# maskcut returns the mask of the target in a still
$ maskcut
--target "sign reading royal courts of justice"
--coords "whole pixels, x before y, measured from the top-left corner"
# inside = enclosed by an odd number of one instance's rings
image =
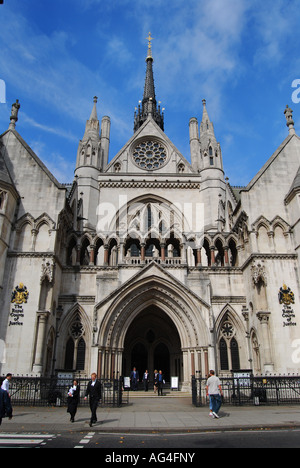
[[[23,326],[23,321],[25,313],[25,305],[28,303],[29,293],[26,286],[21,282],[14,290],[12,293],[11,302],[12,305],[10,315],[9,326]]]

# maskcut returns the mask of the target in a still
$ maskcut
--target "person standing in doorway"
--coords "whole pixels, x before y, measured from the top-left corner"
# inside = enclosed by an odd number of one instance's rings
[[[156,394],[158,391],[158,378],[159,374],[157,370],[155,370],[154,373],[154,393]]]
[[[136,368],[137,367],[134,367],[130,377],[131,381],[131,387],[133,391],[137,391],[138,389],[139,377],[139,373]]]
[[[149,387],[149,374],[148,370],[146,370],[143,376],[144,389],[146,393],[147,391],[148,393]]]
[[[97,422],[97,409],[100,399],[101,401],[102,395],[102,388],[100,380],[97,380],[97,376],[95,372],[91,376],[91,380],[88,384],[86,391],[85,398],[86,401],[89,396],[90,400],[91,418],[90,423],[90,427]]]
[[[158,396],[163,396],[163,387],[165,383],[164,376],[162,372],[162,370],[160,370],[158,376]]]
[[[210,401],[210,411],[211,409],[210,416],[211,416],[216,419],[220,419],[218,414],[221,407],[222,401],[221,396],[223,395],[222,390],[221,383],[220,379],[216,376],[215,377],[215,373],[212,369],[210,372],[210,376],[207,381],[206,388],[206,392],[209,397]]]

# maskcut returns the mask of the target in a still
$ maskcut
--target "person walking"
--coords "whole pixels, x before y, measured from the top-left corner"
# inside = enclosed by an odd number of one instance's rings
[[[158,396],[163,396],[163,387],[165,383],[164,376],[162,372],[162,370],[160,370],[158,376]]]
[[[144,389],[146,393],[147,391],[148,393],[149,387],[149,374],[148,370],[146,370],[143,376]]]
[[[13,416],[13,411],[11,401],[11,397],[9,391],[10,383],[12,379],[12,373],[7,373],[6,377],[1,386],[0,393],[0,426],[2,423],[2,418],[4,417],[8,417],[10,421],[11,420]]]
[[[74,380],[73,383],[68,392],[67,404],[68,404],[67,412],[69,413],[71,417],[70,421],[73,423],[75,422],[75,416],[77,412],[77,408],[79,403],[80,393],[80,388],[77,380]]]
[[[214,418],[215,419],[219,419],[219,415],[218,414],[221,407],[222,401],[221,397],[223,394],[220,379],[216,376],[215,375],[215,371],[211,370],[209,376],[210,374],[210,376],[207,381],[206,388],[206,393],[210,400],[210,416]]]
[[[91,413],[90,427],[97,422],[97,409],[100,399],[101,401],[102,395],[102,388],[100,380],[97,379],[97,375],[94,372],[91,376],[91,380],[88,384],[85,395],[85,399],[86,401],[89,396]]]

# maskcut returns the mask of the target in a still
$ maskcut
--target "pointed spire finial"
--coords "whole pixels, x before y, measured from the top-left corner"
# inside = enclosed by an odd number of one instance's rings
[[[152,51],[152,45],[153,37],[151,36],[151,32],[149,32],[149,34],[147,38],[148,42],[148,51],[146,60],[151,59],[153,60]]]

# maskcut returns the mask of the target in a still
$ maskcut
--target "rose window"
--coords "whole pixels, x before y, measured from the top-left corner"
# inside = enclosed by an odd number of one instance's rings
[[[148,170],[156,170],[162,167],[166,163],[167,157],[167,153],[165,148],[160,142],[150,140],[142,142],[135,147],[133,154],[134,161],[140,168]]]
[[[224,336],[228,338],[232,337],[234,334],[234,329],[233,325],[229,322],[225,322],[223,325],[221,330],[223,335]]]

